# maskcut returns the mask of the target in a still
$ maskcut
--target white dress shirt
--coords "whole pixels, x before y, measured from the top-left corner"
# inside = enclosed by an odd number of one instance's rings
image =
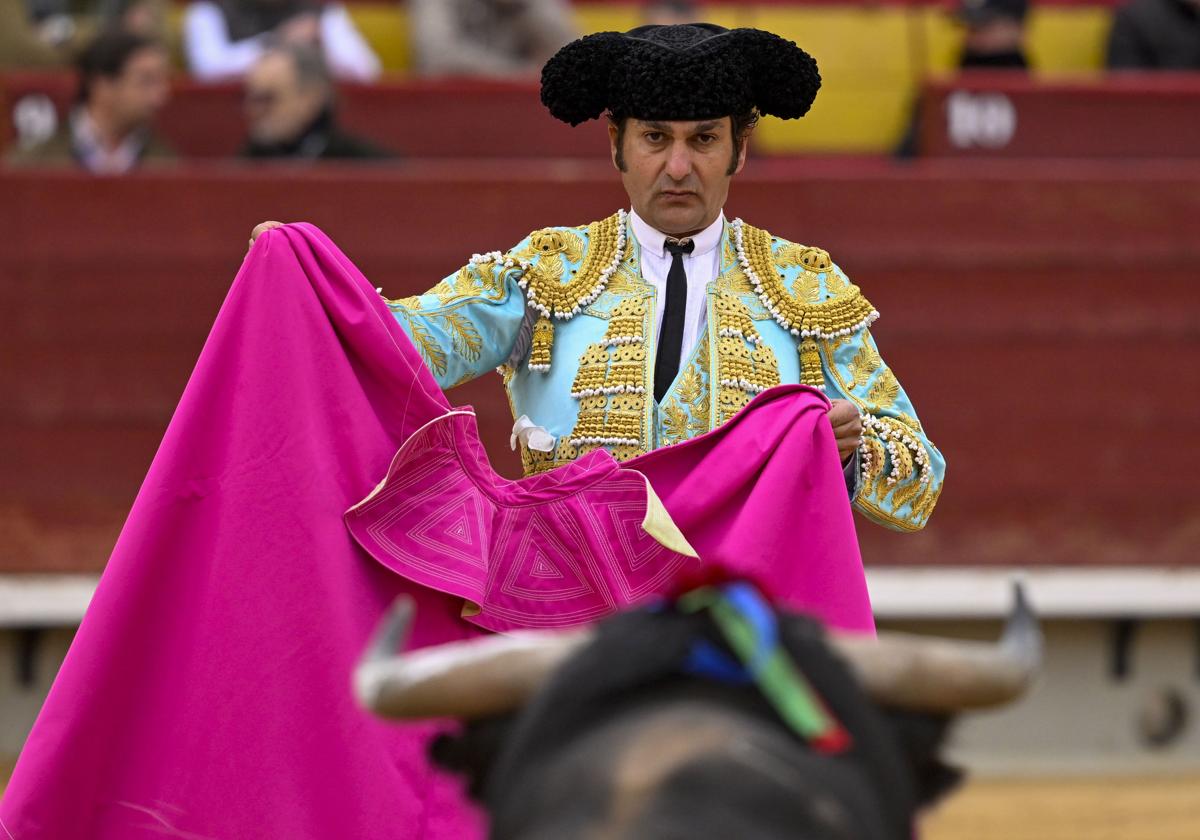
[[[680,368],[685,365],[707,326],[707,285],[718,277],[720,269],[720,246],[725,218],[721,212],[715,221],[703,230],[689,238],[695,243],[692,253],[683,256],[683,265],[687,280],[687,296]],[[667,235],[650,226],[632,210],[630,216],[633,232],[641,248],[641,274],[644,281],[654,286],[656,291],[655,336],[660,334],[663,315],[666,306],[667,278],[673,257],[665,248]]]
[[[216,81],[241,78],[261,56],[270,42],[270,32],[239,41],[230,40],[224,14],[216,3],[206,0],[190,3],[184,14],[182,27],[183,46],[191,74],[200,81]],[[345,7],[337,3],[330,3],[319,10],[320,41],[331,75],[337,79],[361,82],[375,81],[381,73],[380,61],[354,24]]]

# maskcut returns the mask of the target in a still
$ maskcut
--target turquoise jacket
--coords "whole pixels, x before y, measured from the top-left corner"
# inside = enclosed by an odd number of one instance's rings
[[[526,474],[548,470],[601,446],[621,460],[707,432],[736,413],[759,391],[781,383],[805,383],[822,389],[830,399],[847,399],[859,407],[865,429],[851,491],[854,506],[871,520],[898,530],[917,530],[925,524],[941,491],[945,460],[925,434],[906,392],[883,360],[867,328],[879,314],[822,249],[794,244],[737,220],[727,223],[722,237],[720,274],[708,287],[707,330],[659,404],[653,398],[656,292],[640,275],[639,247],[623,210],[609,218],[583,226],[537,230],[507,253],[480,254],[425,294],[388,302],[441,386],[448,389],[497,368],[502,375],[514,417],[526,416],[553,436],[547,452],[520,445]]]

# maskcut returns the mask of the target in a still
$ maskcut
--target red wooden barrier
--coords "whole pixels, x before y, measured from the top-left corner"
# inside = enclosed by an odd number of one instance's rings
[[[757,162],[735,182],[728,210],[785,236],[828,248],[884,314],[874,333],[950,463],[945,494],[926,532],[899,536],[864,523],[859,531],[870,563],[1195,563],[1200,555],[1200,452],[1189,431],[1200,425],[1200,239],[1200,165],[1130,164],[1119,169],[1084,163],[1037,166],[942,162],[900,167],[869,161]],[[0,306],[7,316],[0,344],[0,570],[101,566],[239,262],[250,227],[264,218],[308,219],[324,227],[390,296],[425,289],[473,252],[507,248],[533,227],[594,219],[619,207],[624,195],[606,163],[551,168],[535,162],[460,162],[374,172],[338,167],[281,177],[215,167],[117,180],[27,173],[0,174]],[[456,391],[455,399],[476,405],[493,458],[511,476],[517,469],[506,443],[511,420],[495,376]]]
[[[921,153],[934,156],[973,157],[1200,157],[1200,74],[1113,73],[1103,81],[1045,82],[1010,73],[966,73],[957,78],[928,82],[922,94],[920,114]]]

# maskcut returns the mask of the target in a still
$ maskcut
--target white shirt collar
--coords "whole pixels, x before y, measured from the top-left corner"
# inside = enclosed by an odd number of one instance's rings
[[[665,258],[665,243],[668,236],[649,225],[632,209],[629,214],[634,235],[642,249],[660,258]],[[712,251],[718,246],[723,233],[725,218],[722,210],[710,225],[696,235],[690,237],[694,243],[694,250],[690,256],[694,258]]]

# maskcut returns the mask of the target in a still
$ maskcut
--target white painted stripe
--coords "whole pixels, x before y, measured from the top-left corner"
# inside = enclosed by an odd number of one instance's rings
[[[1012,568],[927,567],[885,568],[868,568],[867,577],[874,613],[880,619],[949,619],[997,617],[1006,614],[1011,602],[1011,582],[1018,577],[1023,581],[1035,612],[1044,619],[1135,617],[1200,617],[1200,568],[1130,567],[1097,568],[1055,567],[1024,570]]]
[[[1052,567],[1025,571],[1009,568],[931,567],[883,568],[868,568],[867,580],[875,615],[881,619],[961,619],[999,617],[1007,613],[1011,602],[1011,581],[1019,576],[1025,583],[1034,609],[1042,619],[1134,617],[1200,617],[1200,569]],[[0,626],[69,626],[79,623],[95,589],[99,576],[58,574],[0,574]]]
[[[74,626],[79,623],[94,592],[99,579],[99,575],[53,574],[0,574],[0,627]]]

